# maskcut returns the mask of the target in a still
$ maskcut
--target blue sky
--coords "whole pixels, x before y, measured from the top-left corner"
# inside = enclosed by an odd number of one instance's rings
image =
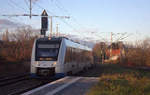
[[[81,37],[90,37],[98,39],[104,38],[109,40],[110,38],[110,32],[117,33],[122,33],[127,32],[128,35],[131,35],[124,41],[130,41],[142,39],[149,36],[150,30],[150,0],[37,0],[33,6],[33,13],[37,14],[41,14],[43,8],[47,10],[49,15],[57,15],[61,16],[66,15],[72,17],[69,19],[61,19],[55,18],[54,20],[54,24],[53,29],[55,32],[55,27],[56,23],[59,23],[59,29],[61,33],[72,34],[78,35]],[[1,0],[0,3],[0,13],[9,14],[16,14],[29,13],[28,7],[27,6],[25,2],[24,1],[26,0]],[[26,17],[22,17],[16,18],[14,17],[8,18],[4,18],[17,22],[31,25],[35,28],[40,28],[40,18],[38,17],[33,17],[30,21],[30,19]],[[0,17],[2,20],[4,17]],[[63,23],[67,21],[67,24]],[[116,38],[118,37],[117,35]]]

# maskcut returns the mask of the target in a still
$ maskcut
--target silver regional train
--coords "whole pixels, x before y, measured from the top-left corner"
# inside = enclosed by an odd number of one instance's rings
[[[70,40],[68,38],[62,37],[55,37],[51,38],[45,37],[43,38],[39,38],[35,40],[32,51],[31,64],[31,74],[37,76],[64,76],[70,74],[74,74],[84,69],[85,69],[89,68],[92,64],[93,60],[92,55],[92,49],[80,44]]]

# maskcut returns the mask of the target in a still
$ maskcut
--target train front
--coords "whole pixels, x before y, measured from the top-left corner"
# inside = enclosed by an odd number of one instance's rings
[[[41,38],[37,40],[36,40],[34,44],[32,52],[31,65],[31,72],[33,75],[40,76],[54,76],[55,74],[55,70],[57,62],[59,51],[61,43],[61,40],[57,39],[49,39]]]

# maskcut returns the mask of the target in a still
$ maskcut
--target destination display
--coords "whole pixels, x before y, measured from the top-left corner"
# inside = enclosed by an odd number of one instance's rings
[[[59,44],[40,44],[39,43],[38,48],[59,48]]]

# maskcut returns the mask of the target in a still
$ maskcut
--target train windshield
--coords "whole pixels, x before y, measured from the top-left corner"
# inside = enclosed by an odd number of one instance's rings
[[[56,61],[58,56],[60,45],[60,43],[58,42],[38,42],[36,46],[37,47],[36,50],[36,60],[39,61]]]

